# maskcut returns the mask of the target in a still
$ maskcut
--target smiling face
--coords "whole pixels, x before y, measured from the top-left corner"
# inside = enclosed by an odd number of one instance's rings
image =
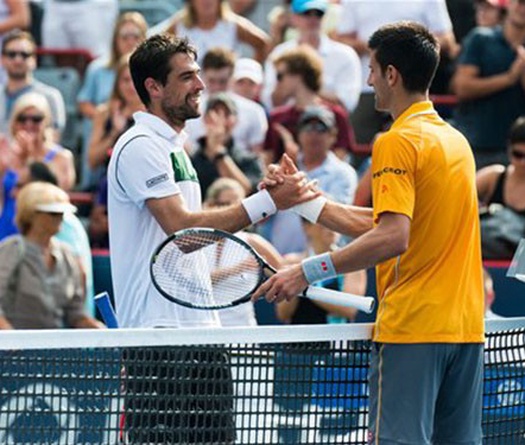
[[[160,90],[160,104],[161,110],[170,124],[176,127],[183,127],[186,120],[198,117],[200,116],[200,104],[201,94],[204,89],[204,84],[200,76],[200,70],[198,65],[191,55],[184,53],[176,53],[170,60],[171,71],[168,75],[166,83],[164,86],[156,84]]]
[[[375,106],[376,110],[388,112],[390,107],[391,92],[385,75],[382,73],[381,68],[375,57],[375,51],[372,51],[369,65],[370,71],[367,83],[369,86],[373,87],[375,94]]]
[[[43,137],[47,123],[46,115],[36,107],[30,106],[23,109],[17,114],[14,116],[13,123],[13,134],[16,135],[19,131],[24,131],[36,139],[42,137]]]

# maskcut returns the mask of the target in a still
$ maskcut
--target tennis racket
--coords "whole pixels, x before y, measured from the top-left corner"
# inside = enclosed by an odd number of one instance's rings
[[[152,256],[150,264],[150,272],[153,284],[160,294],[169,300],[183,306],[196,309],[221,309],[235,306],[250,300],[251,296],[260,285],[276,271],[247,243],[239,237],[220,230],[207,228],[193,228],[179,231],[171,235],[159,245]],[[327,303],[355,308],[370,314],[376,305],[373,298],[354,295],[313,286],[309,286],[300,296]]]

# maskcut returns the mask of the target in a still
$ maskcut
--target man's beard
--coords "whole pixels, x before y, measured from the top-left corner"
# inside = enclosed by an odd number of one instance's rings
[[[168,103],[168,99],[164,99],[161,103],[161,107],[163,112],[169,121],[171,125],[181,126],[185,124],[186,120],[200,117],[200,111],[189,105],[186,100],[184,104],[180,106],[176,107],[173,106]]]

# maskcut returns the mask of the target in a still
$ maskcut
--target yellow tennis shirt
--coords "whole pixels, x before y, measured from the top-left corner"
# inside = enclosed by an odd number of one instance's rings
[[[376,267],[378,296],[380,301],[374,333],[374,341],[390,343],[467,343],[484,342],[484,300],[482,282],[482,266],[477,196],[475,184],[475,163],[470,146],[462,134],[443,121],[434,110],[431,102],[420,102],[412,105],[395,121],[390,130],[379,137],[374,145],[372,157],[372,180],[374,219],[376,224],[384,211],[408,216],[411,221],[409,246],[405,253],[380,264]]]

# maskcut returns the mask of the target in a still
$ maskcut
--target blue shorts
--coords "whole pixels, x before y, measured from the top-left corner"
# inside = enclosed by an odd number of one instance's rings
[[[452,444],[457,445],[480,445],[482,441],[482,432],[483,344],[472,343],[466,344],[396,344],[374,343],[372,350],[371,366],[369,375],[370,385],[369,444],[380,445],[425,445],[429,444],[440,445]]]

